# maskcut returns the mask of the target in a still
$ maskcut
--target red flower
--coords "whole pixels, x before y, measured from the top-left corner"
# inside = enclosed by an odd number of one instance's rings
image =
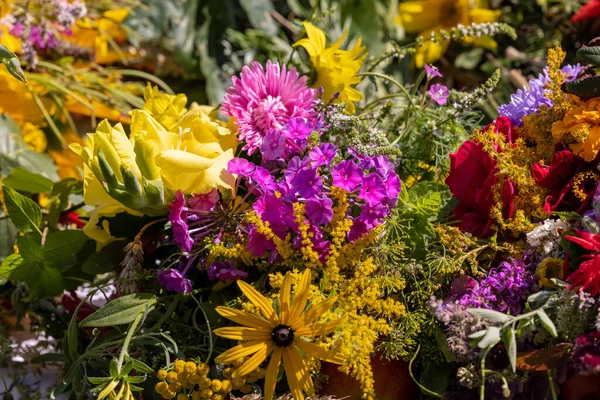
[[[566,239],[579,245],[585,249],[594,253],[590,254],[586,254],[580,257],[585,260],[566,280],[573,285],[572,287],[587,291],[594,297],[600,290],[600,234],[593,234],[575,229],[578,236],[565,236]]]
[[[589,167],[583,160],[576,156],[569,149],[556,152],[549,167],[538,162],[531,167],[532,176],[536,183],[541,187],[550,189],[550,194],[546,197],[544,205],[545,212],[549,214],[558,210],[574,210],[581,213],[592,199],[595,187],[583,188],[588,196],[583,201],[576,196],[573,192],[573,186],[576,175],[581,172],[587,171]]]
[[[591,19],[596,18],[600,16],[600,0],[591,0],[581,7],[578,12],[574,14],[571,18],[571,22],[576,23]]]
[[[496,162],[484,150],[482,145],[472,140],[468,140],[462,144],[456,153],[450,155],[451,163],[450,172],[446,182],[453,196],[459,201],[453,212],[454,217],[460,221],[460,229],[479,237],[485,237],[492,233],[491,225],[492,221],[490,214],[491,210],[494,205],[494,194],[492,189],[498,182]],[[514,212],[514,197],[516,188],[507,177],[503,183],[501,195],[503,218],[511,218]],[[513,143],[516,137],[513,127],[507,117],[500,117],[495,121],[494,128],[496,133],[503,134],[509,143]]]
[[[81,229],[85,226],[86,222],[81,220],[79,214],[75,212],[71,212],[66,215],[61,215],[59,218],[59,222],[66,225],[75,225],[77,229]]]

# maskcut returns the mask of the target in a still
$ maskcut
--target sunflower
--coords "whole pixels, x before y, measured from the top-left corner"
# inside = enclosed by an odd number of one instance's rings
[[[304,312],[308,300],[311,278],[310,270],[306,269],[301,276],[293,304],[290,299],[292,279],[289,273],[284,277],[278,298],[280,306],[279,315],[274,311],[271,302],[250,285],[242,281],[238,281],[239,288],[260,311],[261,317],[246,312],[222,306],[217,307],[217,312],[222,316],[244,326],[219,328],[214,331],[218,336],[244,342],[219,355],[215,361],[219,363],[230,363],[246,356],[253,355],[233,373],[232,378],[243,376],[253,371],[272,353],[266,372],[264,394],[265,400],[273,399],[280,364],[283,361],[289,387],[295,400],[304,399],[303,392],[310,396],[314,396],[314,388],[307,363],[301,354],[306,354],[321,360],[341,365],[344,361],[341,357],[306,339],[328,334],[336,330],[344,322],[343,318],[322,323],[318,322],[321,316],[330,309],[338,298],[334,297],[317,304]]]
[[[407,33],[416,33],[426,38],[430,38],[433,33],[437,33],[441,30],[448,30],[459,25],[467,26],[473,24],[478,24],[497,21],[501,14],[500,10],[488,10],[482,1],[474,0],[419,0],[403,2],[399,6],[399,14],[396,21],[403,26]],[[415,57],[415,64],[419,69],[425,64],[431,64],[438,60],[447,49],[449,45],[448,40],[440,39],[436,43],[428,39],[423,45],[418,47]],[[489,49],[495,49],[498,45],[489,35],[474,39],[465,37],[465,42]]]

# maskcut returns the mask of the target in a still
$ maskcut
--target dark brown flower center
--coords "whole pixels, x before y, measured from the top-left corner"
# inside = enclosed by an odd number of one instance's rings
[[[273,330],[271,334],[272,341],[279,347],[286,347],[292,344],[294,340],[294,332],[290,326],[284,325],[277,325]]]

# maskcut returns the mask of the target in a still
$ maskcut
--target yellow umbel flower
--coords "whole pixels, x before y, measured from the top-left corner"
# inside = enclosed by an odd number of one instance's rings
[[[331,47],[326,47],[326,38],[324,32],[309,22],[303,22],[308,37],[294,43],[294,47],[301,46],[306,50],[316,71],[316,79],[312,87],[318,88],[323,87],[323,99],[328,102],[336,92],[340,94],[335,101],[346,103],[347,107],[346,111],[351,114],[355,111],[354,103],[362,100],[363,94],[356,90],[353,86],[359,83],[360,79],[357,75],[363,64],[367,54],[363,54],[365,47],[361,45],[362,38],[358,38],[357,42],[351,50],[341,50],[340,46],[346,35],[346,31]]]
[[[293,303],[290,299],[292,280],[290,273],[286,274],[278,297],[280,306],[279,316],[274,310],[271,302],[250,285],[242,281],[238,281],[239,288],[261,313],[260,317],[243,311],[221,306],[217,307],[217,312],[222,316],[244,326],[215,329],[215,335],[244,342],[224,352],[214,360],[218,363],[230,363],[240,358],[252,355],[248,360],[232,373],[232,378],[242,377],[254,370],[272,353],[266,372],[264,395],[265,400],[273,399],[280,363],[283,361],[287,379],[294,400],[304,400],[303,391],[309,396],[314,396],[314,388],[307,361],[302,357],[302,353],[324,361],[339,364],[345,362],[341,357],[306,339],[325,335],[334,331],[343,323],[343,318],[322,323],[318,322],[321,316],[328,311],[338,298],[334,297],[312,306],[308,311],[304,312],[308,300],[311,278],[310,270],[306,269],[302,275]]]
[[[574,96],[572,96],[573,106],[567,112],[562,121],[555,122],[552,126],[552,134],[554,138],[568,144],[570,149],[578,156],[589,162],[595,159],[597,154],[600,149],[600,96],[586,101],[582,101]]]
[[[416,33],[427,39],[442,30],[448,30],[461,24],[465,26],[497,21],[502,11],[486,9],[484,2],[469,0],[420,0],[403,2],[399,6],[399,14],[396,21],[409,33]],[[418,68],[437,61],[450,45],[447,40],[440,39],[436,42],[430,40],[426,40],[423,45],[418,47],[415,57],[415,63]],[[474,39],[467,38],[467,42],[484,48],[495,49],[498,45],[489,35]]]

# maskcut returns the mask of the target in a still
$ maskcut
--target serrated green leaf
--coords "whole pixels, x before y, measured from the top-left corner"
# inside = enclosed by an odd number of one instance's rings
[[[541,323],[545,330],[550,333],[553,337],[557,337],[558,336],[556,328],[554,324],[544,310],[540,308],[540,309],[536,310],[537,315],[540,320]]]
[[[69,196],[75,194],[83,194],[83,186],[81,182],[74,178],[67,178],[55,183],[52,188],[48,201],[48,213],[46,220],[51,228],[55,228],[61,213],[69,204]]]
[[[3,260],[14,252],[14,246],[18,233],[18,231],[14,224],[10,219],[7,214],[1,206],[0,209],[0,260]]]
[[[481,317],[483,319],[488,320],[493,322],[504,323],[508,321],[511,317],[507,315],[497,311],[487,309],[475,308],[468,308],[466,311],[473,315]]]
[[[138,293],[118,298],[108,303],[80,322],[79,327],[98,327],[122,325],[132,322],[140,313],[153,306],[156,302],[156,298],[154,295],[145,293]]]
[[[477,344],[478,348],[484,349],[488,347],[493,346],[500,341],[500,332],[501,332],[500,328],[493,326],[489,326],[486,333]]]
[[[44,248],[44,262],[47,267],[51,267],[63,272],[75,264],[77,260],[75,256],[80,249],[81,249],[88,239],[86,235],[82,231],[74,230],[65,230],[51,233],[47,236]]]
[[[17,167],[12,169],[9,175],[2,180],[3,185],[4,185],[18,191],[32,193],[50,193],[53,185],[53,181],[42,175],[28,171],[28,170],[22,167]]]
[[[12,271],[11,278],[26,283],[30,290],[31,296],[36,299],[46,297],[51,297],[60,294],[63,290],[63,280],[61,274],[57,269],[45,267],[43,263],[24,260],[24,261],[18,268]]]
[[[12,254],[4,259],[0,267],[0,285],[2,285],[10,279],[12,272],[16,269],[20,268],[23,262],[24,262],[23,257],[19,254]]]
[[[41,238],[40,223],[41,225],[42,213],[40,207],[30,199],[15,191],[14,189],[3,186],[4,200],[9,216],[14,224],[21,232],[26,233],[32,232],[37,233]]]
[[[19,254],[21,254],[24,260],[32,262],[43,262],[44,258],[44,251],[40,244],[38,239],[34,238],[29,235],[25,235],[18,238],[17,242],[17,246],[19,250]]]
[[[504,329],[502,333],[502,340],[505,346],[506,352],[513,372],[516,372],[517,350],[516,335],[514,329],[511,327]]]
[[[592,77],[579,79],[564,84],[564,91],[570,94],[574,94],[581,97],[596,97],[600,95],[600,76],[596,76]]]
[[[589,64],[593,65],[598,66],[600,65],[600,47],[596,46],[582,46],[577,52],[577,59],[583,64]]]

